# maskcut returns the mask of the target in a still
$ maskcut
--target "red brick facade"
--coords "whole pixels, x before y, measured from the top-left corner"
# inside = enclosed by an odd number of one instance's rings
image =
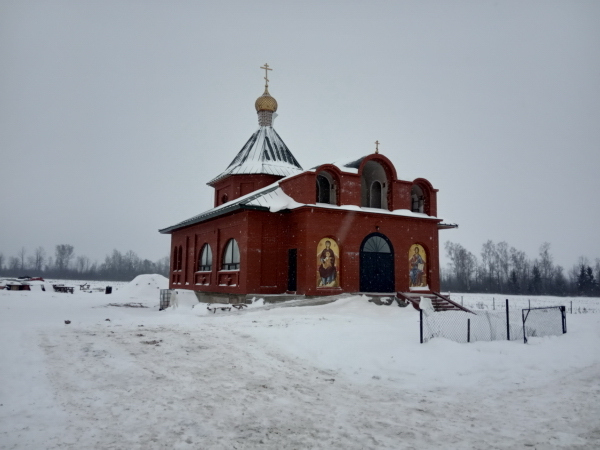
[[[378,276],[376,265],[367,267],[366,258],[361,252],[369,236],[381,236],[391,247],[391,262],[386,263],[386,270],[393,270],[392,291],[409,292],[411,267],[426,281],[426,287],[420,289],[439,291],[439,248],[436,191],[427,180],[421,178],[410,181],[398,180],[393,164],[384,155],[374,154],[361,159],[353,169],[329,164],[278,181],[280,189],[300,205],[272,213],[264,207],[238,207],[198,221],[164,230],[172,234],[170,288],[189,289],[211,293],[250,294],[281,294],[292,288],[290,266],[295,263],[295,293],[310,295],[328,295],[344,292],[359,292],[364,279]],[[231,175],[212,184],[215,189],[215,208],[270,185],[281,178],[273,175]],[[337,280],[326,287],[319,287],[319,255],[316,246],[325,238],[332,241],[338,252],[335,257]],[[239,248],[239,270],[222,270],[223,252],[229,239],[235,239]],[[317,203],[317,177],[321,173],[331,182],[331,205]],[[206,243],[212,251],[212,264],[209,270],[200,271],[201,250]],[[426,255],[420,255],[425,264],[410,262],[415,243],[419,244]],[[423,214],[410,212],[415,208],[414,186],[418,186]],[[364,207],[365,199],[369,196],[386,207]],[[370,186],[365,187],[368,169],[378,178]]]

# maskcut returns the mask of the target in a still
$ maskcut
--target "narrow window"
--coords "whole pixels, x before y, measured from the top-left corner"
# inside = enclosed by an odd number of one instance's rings
[[[317,178],[317,200],[316,198],[317,203],[325,203],[330,204],[330,190],[331,192],[330,181],[326,177],[322,175],[318,175]]]
[[[317,173],[316,180],[316,202],[320,203],[336,205],[337,203],[337,184],[335,180],[331,174],[326,171],[322,171]]]
[[[182,269],[182,257],[183,255],[182,246],[179,246],[178,254],[177,259],[177,270],[181,271]]]
[[[236,239],[230,239],[227,244],[223,253],[222,266],[222,270],[239,270],[240,266],[240,254],[238,245]]]
[[[202,248],[199,259],[198,266],[198,271],[212,271],[212,252],[210,246],[206,243]]]
[[[390,181],[386,173],[384,166],[375,161],[369,161],[363,166],[361,177],[361,206],[375,208],[388,209],[388,201],[387,199]]]
[[[425,198],[423,190],[420,186],[416,184],[412,186],[411,193],[411,211],[418,213],[425,213]]]
[[[177,267],[178,261],[178,247],[175,247],[173,250],[173,256],[172,263],[173,271],[177,271],[178,269],[178,265]]]
[[[380,181],[374,181],[371,186],[370,193],[370,202],[369,206],[372,208],[382,208],[382,189]]]

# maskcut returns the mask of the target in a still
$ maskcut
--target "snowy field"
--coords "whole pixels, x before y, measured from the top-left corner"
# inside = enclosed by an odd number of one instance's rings
[[[260,301],[246,310],[211,313],[184,293],[178,296],[178,307],[158,312],[158,289],[166,287],[166,279],[156,275],[139,277],[130,284],[107,283],[114,287],[111,296],[99,291],[60,294],[49,291],[0,291],[0,449],[255,449],[497,449],[591,449],[600,448],[600,328],[599,299],[585,299],[589,314],[567,314],[568,333],[562,336],[531,339],[530,343],[500,341],[461,344],[438,338],[419,345],[418,312],[411,307],[377,306],[361,297],[344,298],[321,306],[284,307],[262,306]],[[475,309],[485,296],[462,295],[465,306]],[[539,299],[555,304],[555,299]]]
[[[450,294],[450,298],[454,301],[461,304],[470,309],[493,310],[505,310],[506,302],[507,298],[509,301],[509,309],[514,310],[532,307],[565,306],[567,314],[574,314],[600,313],[600,299],[587,297],[567,297],[518,295],[482,294]]]

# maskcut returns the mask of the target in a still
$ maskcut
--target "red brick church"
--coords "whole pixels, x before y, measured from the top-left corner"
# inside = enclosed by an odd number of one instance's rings
[[[170,289],[193,289],[204,301],[239,301],[247,295],[258,295],[291,293],[315,296],[352,292],[387,293],[440,291],[438,230],[456,226],[443,224],[437,216],[437,191],[425,177],[408,180],[399,179],[393,163],[376,149],[374,153],[355,159],[325,163],[305,171],[273,127],[273,116],[278,107],[277,101],[270,95],[266,76],[265,92],[255,102],[259,126],[225,170],[206,184],[214,188],[214,208],[159,231],[171,235]]]

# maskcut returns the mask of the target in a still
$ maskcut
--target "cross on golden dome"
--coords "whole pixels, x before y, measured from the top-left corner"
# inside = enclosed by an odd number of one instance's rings
[[[259,68],[266,70],[265,71],[265,76],[264,78],[266,82],[265,85],[265,87],[268,87],[268,81],[269,83],[268,75],[268,71],[271,70],[271,71],[274,69],[269,68],[268,64],[266,62],[265,65]]]
[[[378,154],[379,152],[378,147],[379,143],[378,139],[376,142],[375,140],[376,147],[375,154]]]

